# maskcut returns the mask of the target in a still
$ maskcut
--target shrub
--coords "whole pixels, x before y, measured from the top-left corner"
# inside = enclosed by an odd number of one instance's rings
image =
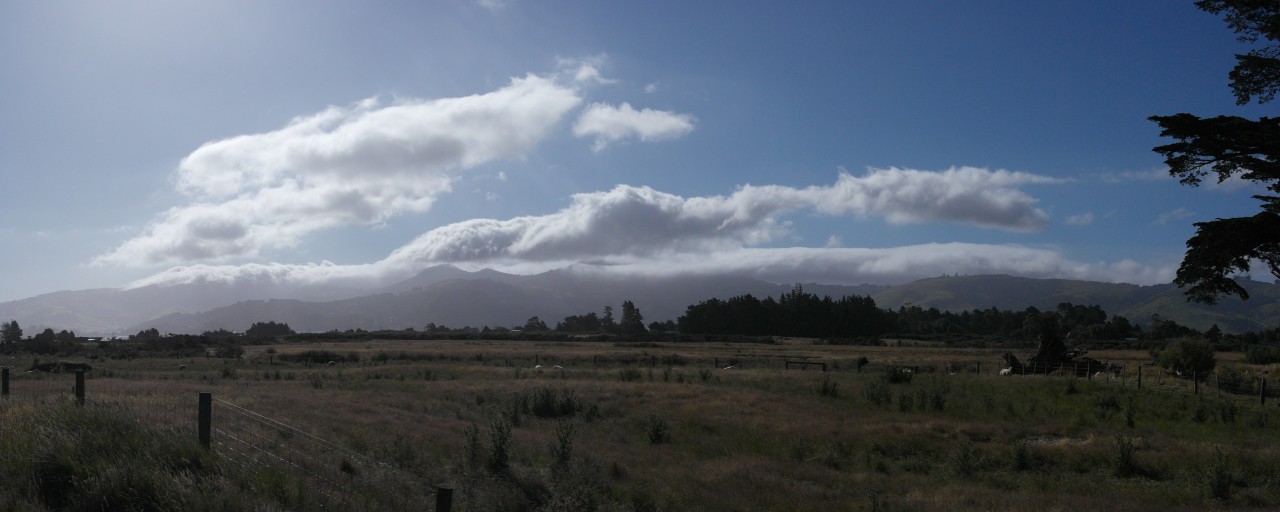
[[[555,431],[555,443],[548,445],[552,460],[553,467],[563,468],[568,466],[572,456],[573,443],[575,432],[575,425],[570,421],[561,421],[557,423]]]
[[[490,452],[487,464],[488,469],[493,473],[499,473],[509,469],[509,449],[510,445],[512,424],[504,418],[499,418],[490,423]]]
[[[1112,463],[1114,475],[1118,477],[1128,477],[1134,475],[1137,469],[1133,458],[1134,450],[1134,444],[1132,439],[1122,435],[1118,435],[1115,439],[1113,446],[1114,451]]]
[[[883,377],[886,382],[891,384],[902,383],[911,383],[914,373],[911,369],[907,368],[895,367],[887,370]]]
[[[1159,353],[1158,361],[1161,367],[1175,372],[1183,376],[1189,377],[1193,375],[1203,378],[1207,377],[1214,367],[1216,363],[1212,346],[1207,342],[1183,339],[1171,343]]]
[[[469,424],[463,431],[464,444],[463,451],[467,467],[473,467],[480,461],[481,450],[480,429],[474,424]]]
[[[573,390],[566,389],[558,391],[551,388],[534,388],[531,401],[527,399],[523,402],[525,407],[536,417],[546,419],[573,416],[585,408],[582,401],[577,398]]]
[[[1251,345],[1246,348],[1245,359],[1246,363],[1264,365],[1280,362],[1280,347],[1271,347],[1256,345]]]
[[[817,392],[820,396],[824,396],[834,398],[838,397],[838,389],[839,385],[832,379],[829,374],[823,373],[817,384]]]
[[[1208,488],[1209,494],[1212,498],[1220,500],[1230,500],[1232,478],[1230,471],[1228,456],[1219,447],[1207,466],[1201,471],[1201,476]]]
[[[863,390],[863,394],[874,406],[880,406],[892,402],[892,395],[887,384],[882,382],[871,382],[866,385]]]
[[[651,444],[662,444],[670,441],[670,433],[668,423],[655,413],[650,413],[646,426],[646,430],[648,438]]]
[[[643,378],[643,374],[639,369],[633,368],[625,368],[619,371],[619,376],[620,380],[625,382],[638,381]]]

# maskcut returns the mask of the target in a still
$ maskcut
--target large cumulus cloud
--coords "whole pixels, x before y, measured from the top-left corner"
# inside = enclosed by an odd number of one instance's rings
[[[139,282],[134,286],[202,281],[210,282],[385,283],[436,264],[454,264],[469,268],[492,267],[520,274],[587,262],[582,271],[652,275],[745,273],[773,282],[894,283],[947,273],[978,274],[1002,273],[1032,277],[1054,277],[1151,284],[1169,281],[1175,265],[1144,265],[1133,261],[1075,262],[1056,250],[1008,244],[935,243],[883,248],[797,247],[760,247],[788,231],[782,214],[805,209],[820,214],[883,218],[890,222],[953,222],[1018,231],[1042,229],[1048,218],[1019,186],[1060,181],[1032,174],[960,167],[937,172],[893,168],[872,170],[859,177],[842,172],[832,185],[799,188],[780,186],[744,186],[728,196],[683,197],[646,187],[618,186],[611,190],[575,195],[568,206],[551,214],[504,219],[474,219],[431,229],[377,262],[359,265],[313,264],[198,265],[178,267]]]
[[[496,160],[523,157],[582,101],[576,89],[552,79],[528,74],[493,92],[463,97],[431,100],[402,99],[386,105],[374,98],[346,107],[330,107],[313,115],[297,118],[279,130],[207,143],[182,160],[175,174],[176,189],[190,201],[158,215],[140,234],[94,260],[97,264],[153,265],[253,257],[268,249],[294,246],[307,233],[343,225],[376,223],[401,213],[426,211],[440,194],[449,192],[454,173]]]
[[[389,260],[396,262],[459,262],[516,259],[523,260],[557,260],[699,251],[760,244],[775,238],[782,230],[776,217],[791,211],[807,209],[830,215],[882,217],[893,223],[950,222],[1021,231],[1043,230],[1048,216],[1035,206],[1035,199],[1015,187],[1022,184],[1053,183],[1058,180],[1037,175],[966,167],[934,172],[894,168],[873,170],[860,177],[841,172],[834,185],[797,188],[782,186],[744,186],[729,196],[685,198],[649,188],[623,185],[608,191],[574,195],[569,207],[548,215],[519,217],[505,220],[475,219],[433,229],[392,253]]]

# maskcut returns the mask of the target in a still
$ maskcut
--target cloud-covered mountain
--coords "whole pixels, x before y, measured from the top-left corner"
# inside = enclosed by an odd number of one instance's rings
[[[269,279],[228,282],[218,281],[60,292],[0,304],[0,319],[17,319],[29,335],[47,327],[73,330],[82,335],[130,334],[153,326],[162,332],[195,333],[221,328],[240,332],[256,321],[286,322],[299,331],[420,328],[428,323],[451,326],[517,326],[536,315],[551,325],[567,316],[601,311],[606,304],[618,309],[624,300],[634,301],[648,321],[676,319],[690,305],[714,297],[723,299],[744,294],[775,297],[794,286],[763,280],[731,269],[718,274],[661,276],[618,273],[607,267],[581,264],[534,275],[515,275],[488,269],[472,272],[445,265],[429,268],[407,279],[378,288],[288,284]],[[1226,299],[1214,307],[1187,303],[1180,290],[1171,285],[1144,286],[1063,279],[1040,279],[1002,275],[933,277],[898,285],[803,284],[806,290],[823,296],[870,295],[882,308],[895,309],[906,304],[954,311],[993,308],[1018,311],[1029,306],[1052,310],[1060,303],[1097,304],[1110,313],[1123,315],[1138,323],[1147,323],[1153,314],[1203,330],[1216,323],[1226,331],[1255,330],[1279,326],[1280,285],[1244,280],[1253,300]]]
[[[218,328],[240,330],[257,321],[285,321],[301,332],[351,328],[378,329],[420,328],[428,323],[451,326],[518,326],[534,315],[552,325],[566,316],[601,311],[607,304],[617,309],[623,300],[635,302],[648,321],[675,319],[690,305],[713,297],[723,299],[744,294],[775,297],[792,287],[741,276],[643,278],[606,274],[591,266],[578,266],[531,276],[519,276],[488,270],[470,273],[450,267],[437,267],[385,289],[384,293],[329,302],[273,301],[244,302],[198,314],[175,314],[133,326],[132,331],[155,326],[163,332],[196,332]],[[1251,281],[1244,283],[1254,298],[1249,301],[1226,298],[1217,307],[1189,303],[1174,285],[1143,286],[1060,279],[1038,279],[998,275],[929,278],[897,286],[803,284],[808,292],[829,296],[862,295],[872,296],[882,308],[895,309],[906,304],[958,311],[993,308],[1018,311],[1030,307],[1053,311],[1060,302],[1100,306],[1109,313],[1122,315],[1141,325],[1149,322],[1153,314],[1202,330],[1214,324],[1229,332],[1264,329],[1280,325],[1280,315],[1273,306],[1280,301],[1280,285]]]

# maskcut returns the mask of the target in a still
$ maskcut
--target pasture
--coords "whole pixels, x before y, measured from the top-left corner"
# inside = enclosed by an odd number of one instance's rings
[[[453,510],[757,511],[862,510],[1137,510],[1274,509],[1280,506],[1280,415],[1274,401],[1194,389],[1189,381],[1149,372],[1143,390],[1128,381],[1047,376],[998,377],[1003,350],[822,345],[800,339],[773,344],[686,343],[342,342],[251,346],[239,360],[200,358],[91,361],[86,404],[78,407],[66,398],[66,376],[15,376],[11,396],[0,404],[0,479],[27,482],[0,490],[0,508],[7,510],[59,509],[81,498],[111,503],[155,501],[154,508],[196,510],[431,509],[436,486],[453,489]],[[213,393],[214,442],[208,452],[195,443],[196,393]],[[1126,365],[1126,377],[1151,358],[1146,352],[1100,351],[1089,355]],[[97,462],[88,460],[116,445],[131,448]],[[25,370],[30,356],[17,356],[2,364]]]

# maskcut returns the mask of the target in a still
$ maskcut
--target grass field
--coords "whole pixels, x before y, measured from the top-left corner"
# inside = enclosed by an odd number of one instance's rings
[[[0,489],[0,510],[99,510],[91,503],[141,510],[429,509],[435,485],[454,489],[454,510],[1136,510],[1275,509],[1280,506],[1280,421],[1273,402],[1261,407],[1255,398],[1191,394],[1189,381],[1147,374],[1171,391],[1121,387],[1117,382],[1038,376],[998,377],[1001,350],[936,348],[835,346],[788,339],[779,344],[688,344],[469,342],[353,342],[249,347],[243,359],[147,359],[94,361],[83,408],[66,399],[66,376],[16,377],[10,399],[0,405],[0,480],[21,483]],[[213,450],[200,449],[195,436],[196,394],[205,390],[215,397]],[[1133,369],[1151,357],[1142,351],[1090,353]],[[816,365],[786,370],[787,361],[825,363],[826,373]],[[4,364],[24,369],[30,359],[19,356]],[[917,367],[909,376],[893,370],[898,365]]]

